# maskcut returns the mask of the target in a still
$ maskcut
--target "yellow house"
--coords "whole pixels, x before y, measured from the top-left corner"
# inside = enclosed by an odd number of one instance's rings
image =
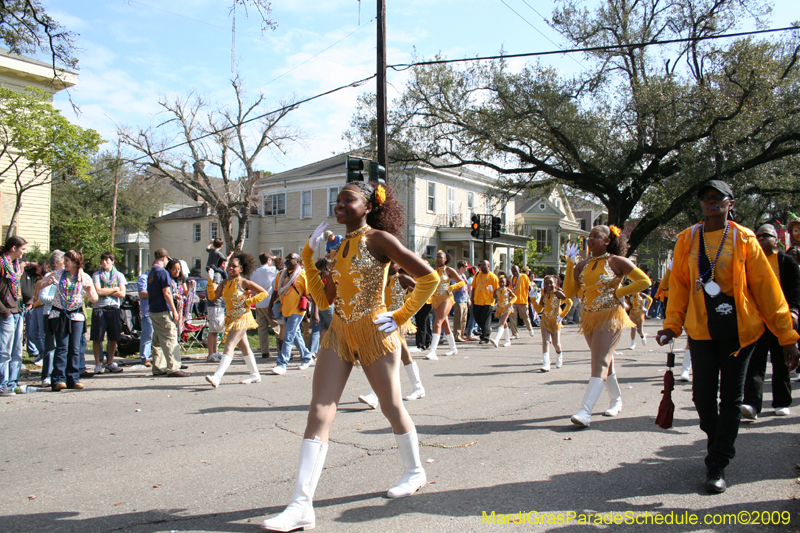
[[[21,92],[27,87],[34,87],[54,94],[77,83],[77,74],[59,69],[59,77],[55,79],[52,65],[27,57],[9,53],[6,49],[0,48],[0,86]],[[50,224],[51,188],[48,184],[30,189],[23,194],[21,210],[19,214],[16,234],[26,239],[30,244],[38,246],[40,250],[47,251],[50,247]],[[0,182],[0,220],[2,224],[2,234],[0,238],[4,240],[16,202],[14,180],[7,177]],[[49,174],[41,179],[50,180]]]

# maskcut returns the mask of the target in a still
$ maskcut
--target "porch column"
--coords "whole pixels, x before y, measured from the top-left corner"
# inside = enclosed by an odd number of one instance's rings
[[[474,266],[475,264],[475,257],[474,240],[470,240],[469,243],[469,259],[470,265]]]
[[[487,243],[488,245],[488,259],[490,263],[490,270],[494,272],[494,247],[493,243]]]

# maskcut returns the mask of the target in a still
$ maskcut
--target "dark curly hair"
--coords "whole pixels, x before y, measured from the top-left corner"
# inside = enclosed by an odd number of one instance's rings
[[[229,261],[237,260],[242,269],[241,275],[247,279],[257,268],[256,259],[250,254],[242,251],[234,252]]]
[[[600,225],[595,227],[601,228],[603,232],[609,237],[610,241],[607,247],[607,252],[616,255],[625,256],[628,249],[627,241],[621,231],[619,237],[615,236],[611,231],[609,226],[605,225]]]
[[[399,202],[392,188],[387,185],[383,185],[386,192],[386,200],[379,206],[375,198],[375,191],[379,184],[372,182],[363,182],[357,181],[346,184],[346,187],[355,187],[365,197],[372,206],[372,210],[367,215],[367,223],[374,229],[385,231],[399,238],[401,229],[405,224],[405,217],[404,208]]]

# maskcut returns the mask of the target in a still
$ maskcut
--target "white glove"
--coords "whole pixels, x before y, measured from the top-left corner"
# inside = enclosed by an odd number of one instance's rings
[[[562,323],[563,319],[564,318],[560,316],[558,317],[557,318],[557,323]]]
[[[379,325],[378,330],[386,333],[390,333],[395,330],[398,329],[398,325],[395,321],[393,317],[393,312],[388,311],[378,315],[373,324]]]
[[[207,269],[208,277],[211,280],[213,280],[214,276],[214,271],[210,268]]]
[[[308,242],[309,246],[312,250],[316,250],[321,242],[323,238],[323,234],[328,227],[328,223],[324,222],[321,222],[309,238]]]
[[[577,244],[573,243],[568,246],[565,253],[567,259],[572,261],[573,263],[577,263],[580,252],[580,248]]]
[[[489,285],[488,287],[487,285],[487,290],[494,292],[493,291],[493,286]]]
[[[630,308],[626,301],[624,297],[619,297],[621,298],[618,298],[621,303],[621,304],[624,309],[628,309]]]
[[[667,270],[671,270],[673,265],[673,260],[671,259],[669,260],[668,261],[666,267]]]

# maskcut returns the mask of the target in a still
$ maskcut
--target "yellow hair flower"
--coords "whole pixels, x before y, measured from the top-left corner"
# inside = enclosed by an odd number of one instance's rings
[[[378,185],[378,186],[375,191],[375,197],[378,203],[378,205],[382,205],[385,202],[386,198],[386,192],[385,188],[381,185]]]
[[[609,228],[611,232],[615,237],[619,237],[621,232],[619,228],[617,226],[613,225],[612,224]]]

